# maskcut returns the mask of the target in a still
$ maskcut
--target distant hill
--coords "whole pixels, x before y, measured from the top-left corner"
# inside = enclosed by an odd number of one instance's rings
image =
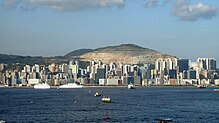
[[[120,44],[122,45],[114,46],[109,46],[95,49],[95,50],[92,51],[97,52],[115,52],[116,51],[117,52],[130,51],[134,52],[139,51],[156,51],[151,49],[141,47],[137,45],[133,44]]]
[[[69,60],[68,58],[61,56],[50,57],[34,56],[28,56],[12,55],[0,54],[0,63],[11,64],[18,63],[23,64],[27,64],[31,65],[35,64],[39,64],[43,65],[43,64],[47,65],[45,64],[57,63],[61,63],[66,62],[66,64]]]
[[[121,62],[125,64],[137,64],[150,63],[154,64],[155,60],[159,58],[176,58],[175,56],[164,54],[158,51],[146,48],[144,48],[134,44],[121,44],[123,45],[114,46],[110,46],[96,49],[92,51],[80,56],[80,60],[81,59],[85,61],[98,60],[104,61],[103,62],[108,64],[113,61],[114,62]]]
[[[69,53],[65,55],[65,57],[78,56],[79,56],[92,51],[92,49],[78,49],[80,50],[76,50]]]
[[[30,64],[30,65],[35,64],[43,64],[47,65],[53,63],[61,64],[62,63],[67,63],[71,60],[80,60],[84,61],[99,60],[104,61],[102,62],[108,64],[111,62],[121,62],[125,64],[136,64],[149,63],[154,64],[156,59],[161,58],[176,58],[175,56],[164,54],[158,51],[146,48],[144,48],[134,44],[123,44],[121,45],[115,46],[111,46],[94,49],[95,50],[89,49],[84,49],[76,50],[67,54],[64,56],[47,57],[37,56],[26,56],[12,55],[0,54],[0,63],[13,64],[13,63]]]

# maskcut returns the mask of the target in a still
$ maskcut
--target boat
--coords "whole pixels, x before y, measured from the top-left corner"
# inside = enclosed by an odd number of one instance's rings
[[[215,92],[219,92],[219,89],[214,89]]]
[[[0,123],[6,123],[6,121],[2,120],[0,120]]]
[[[168,119],[158,119],[157,123],[167,123],[172,122],[172,119],[166,118]]]
[[[100,94],[98,91],[93,95],[96,97],[97,97],[101,96],[101,92]]]
[[[128,84],[128,89],[134,89],[134,85],[131,83],[132,84]]]
[[[34,85],[34,89],[50,89],[50,86],[46,83],[41,83]]]
[[[109,103],[111,102],[111,98],[107,96],[106,96],[102,98],[102,102]]]
[[[197,85],[197,88],[206,88],[206,86],[204,85]]]
[[[84,86],[80,85],[79,85],[75,83],[69,83],[59,86],[59,88],[82,88]]]

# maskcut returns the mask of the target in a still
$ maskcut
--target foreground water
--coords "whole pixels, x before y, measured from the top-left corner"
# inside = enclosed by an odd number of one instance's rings
[[[15,89],[9,88],[0,88],[0,120],[4,120],[8,122],[64,122],[75,123],[79,122],[84,123],[90,122],[97,123],[118,122],[141,123],[156,123],[157,119],[161,119],[168,118],[172,119],[172,122],[183,123],[219,123],[219,93],[213,91],[213,89],[197,89],[159,88],[139,88],[131,90],[124,88],[93,88],[71,89],[59,89],[39,90],[20,88]],[[93,97],[95,91],[99,91],[103,95],[111,96],[112,103],[107,104],[101,102],[101,97]]]

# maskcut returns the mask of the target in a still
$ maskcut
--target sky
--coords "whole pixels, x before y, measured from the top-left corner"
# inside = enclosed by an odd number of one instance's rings
[[[193,60],[193,61],[200,57],[212,57],[216,59],[219,64],[219,17],[218,13],[219,5],[219,0],[0,0],[0,54],[8,54],[36,56],[62,56],[70,52],[78,49],[87,48],[95,49],[100,47],[111,46],[130,43],[138,45],[143,47],[152,49],[181,58],[187,58]]]

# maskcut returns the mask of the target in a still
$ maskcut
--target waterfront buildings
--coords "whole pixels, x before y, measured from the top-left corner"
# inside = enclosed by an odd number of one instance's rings
[[[80,61],[70,61],[69,64],[64,63],[59,65],[58,64],[44,65],[24,65],[21,70],[14,69],[14,70],[6,68],[6,64],[0,64],[0,83],[9,86],[32,86],[41,82],[46,82],[50,85],[60,85],[65,84],[71,82],[76,82],[85,85],[92,85],[109,86],[119,85],[123,86],[131,83],[138,86],[161,85],[187,85],[210,84],[219,84],[219,72],[216,68],[216,60],[212,58],[198,58],[196,62],[192,62],[187,59],[182,59],[172,58],[174,59],[166,58],[160,58],[156,60],[155,64],[148,64],[136,65],[124,64],[120,62],[112,62],[109,64],[104,64],[101,60],[95,61],[90,61],[90,64],[85,68],[80,68]]]

